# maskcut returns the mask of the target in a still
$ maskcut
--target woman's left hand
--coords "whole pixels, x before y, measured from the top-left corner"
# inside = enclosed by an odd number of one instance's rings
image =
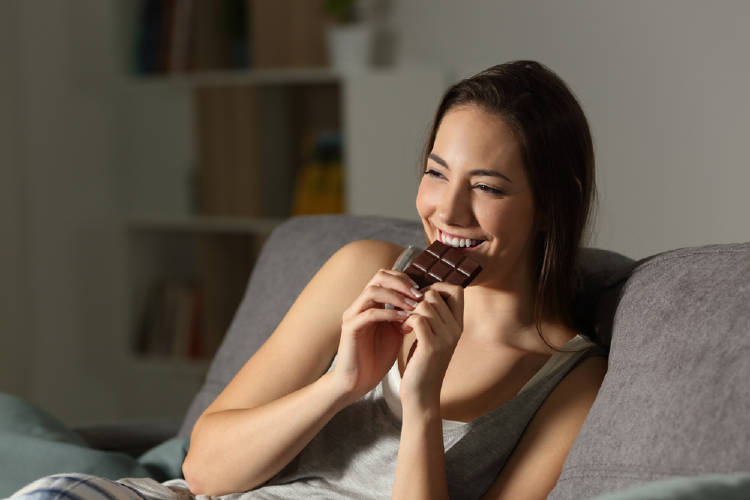
[[[402,331],[414,330],[416,337],[416,348],[406,366],[400,385],[400,396],[403,408],[423,408],[439,406],[441,388],[446,371],[463,329],[464,291],[462,287],[444,282],[440,282],[423,289],[424,297],[408,318],[402,324]]]

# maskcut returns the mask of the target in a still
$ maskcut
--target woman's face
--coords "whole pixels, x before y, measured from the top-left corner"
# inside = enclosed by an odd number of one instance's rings
[[[522,161],[520,148],[511,130],[499,116],[470,105],[452,108],[444,116],[439,126],[433,147],[429,155],[419,188],[416,203],[429,242],[439,240],[449,245],[461,247],[484,268],[474,283],[495,284],[501,288],[517,286],[530,278],[532,251],[534,236],[534,205],[532,193]]]

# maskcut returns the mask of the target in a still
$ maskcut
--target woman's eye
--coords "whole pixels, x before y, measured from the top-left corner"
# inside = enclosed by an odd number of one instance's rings
[[[481,191],[486,192],[491,194],[500,195],[504,194],[504,192],[498,189],[483,184],[479,184],[474,187],[476,187],[481,190]]]
[[[433,169],[427,169],[424,173],[424,175],[426,175],[434,177],[441,178],[443,177],[441,173]]]

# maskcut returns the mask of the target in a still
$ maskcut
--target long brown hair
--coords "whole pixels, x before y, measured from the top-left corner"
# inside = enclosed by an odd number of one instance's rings
[[[593,143],[585,115],[574,95],[563,81],[547,67],[535,61],[521,60],[494,66],[452,85],[445,93],[436,112],[422,159],[423,172],[443,116],[454,106],[476,105],[488,112],[499,115],[513,131],[521,149],[523,162],[533,191],[539,229],[534,245],[536,272],[536,290],[534,308],[534,319],[539,336],[552,349],[558,350],[547,341],[540,330],[543,318],[553,318],[574,329],[578,327],[570,311],[575,289],[575,266],[591,208],[596,198]]]

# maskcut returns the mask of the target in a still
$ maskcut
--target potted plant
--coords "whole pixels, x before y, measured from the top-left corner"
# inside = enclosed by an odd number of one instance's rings
[[[324,10],[330,21],[326,34],[326,38],[330,65],[336,69],[347,71],[363,69],[370,65],[372,49],[372,30],[369,24],[360,17],[360,8],[358,0],[324,0]]]

